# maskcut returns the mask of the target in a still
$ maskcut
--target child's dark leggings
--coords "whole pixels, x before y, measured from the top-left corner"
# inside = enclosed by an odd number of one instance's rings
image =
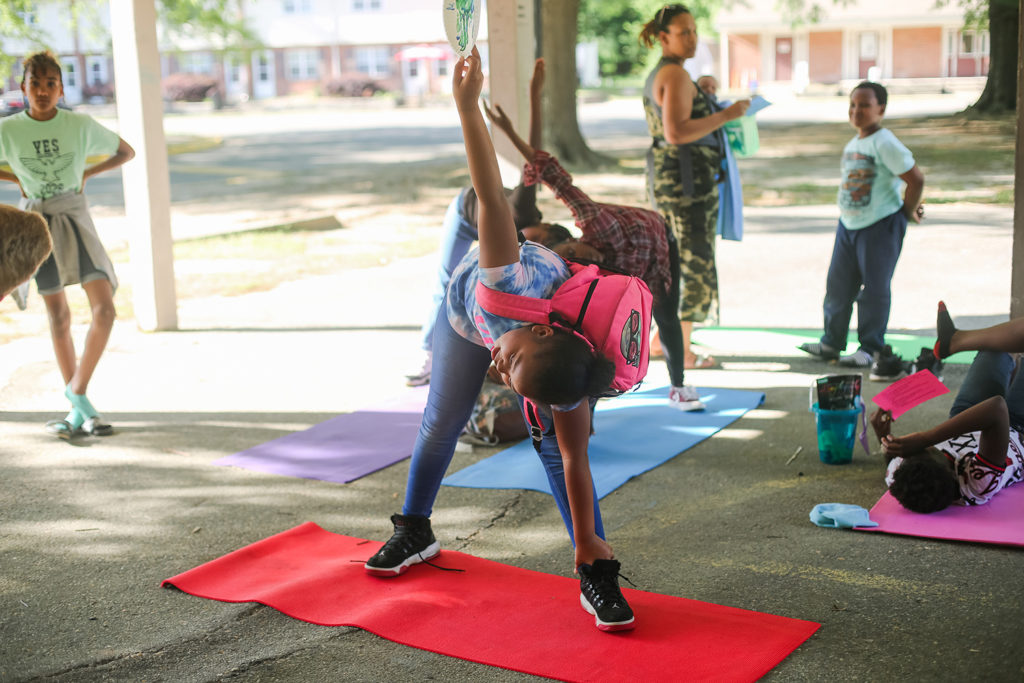
[[[678,309],[680,297],[680,273],[678,244],[670,227],[666,224],[669,252],[669,263],[671,275],[669,292],[652,292],[653,296],[652,316],[658,327],[658,332],[672,386],[683,386],[685,362],[682,331],[678,320]]]
[[[1017,429],[1024,428],[1024,373],[1018,372],[1011,382],[1014,366],[1013,358],[1008,353],[992,351],[979,351],[972,363],[950,410],[949,416],[953,417],[974,405],[994,396],[1004,396],[1008,407],[1010,425]]]

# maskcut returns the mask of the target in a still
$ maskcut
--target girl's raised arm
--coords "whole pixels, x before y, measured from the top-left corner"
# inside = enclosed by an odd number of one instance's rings
[[[461,60],[456,66],[453,76],[453,93],[461,121],[471,179],[478,198],[478,213],[479,265],[483,268],[498,267],[517,262],[519,258],[519,246],[513,216],[505,195],[496,155],[479,103],[483,77],[479,53],[475,47],[471,55]]]

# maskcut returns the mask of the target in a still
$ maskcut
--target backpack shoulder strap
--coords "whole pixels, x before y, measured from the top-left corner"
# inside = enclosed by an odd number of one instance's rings
[[[543,324],[550,324],[551,300],[542,299],[495,290],[488,287],[478,281],[475,292],[477,301],[480,306],[489,313],[511,319]]]

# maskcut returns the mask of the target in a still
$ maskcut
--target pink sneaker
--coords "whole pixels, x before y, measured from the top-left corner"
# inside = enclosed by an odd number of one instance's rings
[[[669,396],[669,404],[676,409],[687,412],[692,411],[700,411],[705,410],[706,406],[700,401],[698,392],[696,388],[684,385],[680,387],[672,387]]]

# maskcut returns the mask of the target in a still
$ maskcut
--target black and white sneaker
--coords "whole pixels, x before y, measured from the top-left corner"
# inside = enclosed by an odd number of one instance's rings
[[[597,559],[592,565],[584,564],[577,569],[581,577],[580,604],[587,612],[595,616],[595,624],[598,629],[604,631],[616,631],[633,629],[635,625],[633,612],[622,594],[618,582],[620,563],[615,560]]]
[[[441,547],[433,535],[428,517],[396,514],[391,517],[394,528],[394,533],[378,552],[364,564],[365,571],[370,574],[383,577],[393,577],[402,574],[412,565],[427,561],[439,555]]]
[[[882,351],[878,353],[871,366],[870,379],[874,381],[894,381],[903,377],[906,375],[906,366],[901,357],[893,352],[890,345],[886,345]]]

